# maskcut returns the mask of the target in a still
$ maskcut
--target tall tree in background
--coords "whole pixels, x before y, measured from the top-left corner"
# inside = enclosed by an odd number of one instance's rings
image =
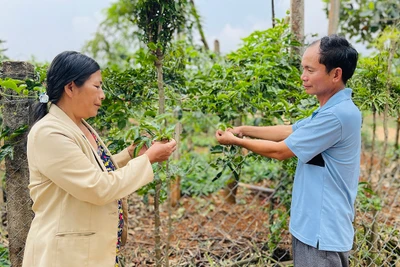
[[[339,25],[339,33],[340,33],[360,43],[366,44],[368,48],[376,48],[374,43],[385,30],[391,27],[394,32],[398,32],[400,29],[400,1],[396,0],[340,0]],[[390,59],[388,70],[393,69],[393,74],[398,79],[400,75],[398,67],[398,60],[399,56],[398,49],[395,48],[391,50],[393,55]],[[395,146],[396,152],[398,149],[398,145],[400,133],[400,115],[399,111],[393,116],[397,116],[397,124]],[[328,15],[328,2],[336,0],[323,0],[327,3],[326,11]],[[390,42],[393,47],[397,46],[394,41],[392,39]]]
[[[163,67],[163,61],[167,51],[175,37],[177,32],[191,34],[191,22],[189,18],[194,8],[187,0],[118,0],[107,9],[107,15],[105,20],[101,25],[94,39],[86,45],[86,50],[96,58],[105,56],[106,60],[105,64],[112,69],[120,70],[133,68],[136,64],[135,53],[140,48],[144,48],[143,52],[147,54],[146,57],[153,62],[156,71],[158,95],[158,105],[152,105],[158,107],[158,115],[166,113],[166,103]],[[155,176],[155,193],[154,197],[155,227],[155,246],[156,266],[164,266],[161,250],[161,245],[160,228],[161,224],[160,217],[160,195],[162,182],[158,171]],[[166,266],[168,266],[168,251],[166,254]],[[166,127],[166,125],[159,125],[160,129]],[[173,110],[169,109],[169,113]]]
[[[328,31],[328,35],[335,34],[336,34],[338,29],[339,23],[340,2],[340,0],[330,0],[329,17]]]
[[[161,1],[155,0],[139,0],[133,1],[133,17],[140,31],[142,41],[146,44],[155,57],[154,63],[157,73],[157,80],[159,100],[158,113],[165,114],[165,95],[163,75],[163,58],[166,50],[173,38],[173,35],[180,26],[184,24],[185,20],[184,8],[187,3],[185,1],[165,0]],[[155,239],[156,245],[155,249],[156,255],[156,266],[162,266],[160,231],[161,222],[159,208],[161,185],[161,180],[156,176],[156,187],[154,200],[155,214]],[[168,253],[167,251],[166,260],[168,266]]]
[[[290,9],[290,19],[291,31],[297,41],[302,44],[304,41],[304,0],[291,0]],[[299,55],[302,53],[302,49],[303,48],[295,46],[297,47],[293,47],[293,51],[297,54]]]
[[[396,21],[398,21],[400,17],[400,1],[396,0],[340,0],[339,27],[339,32],[351,38],[357,42],[367,44],[372,42],[377,36],[381,32],[388,26],[392,25],[396,25]],[[326,11],[328,16],[328,6],[331,0],[323,0],[327,3]]]
[[[134,53],[141,48],[146,48],[143,42],[138,41],[143,37],[142,30],[138,28],[138,21],[134,19],[133,12],[135,4],[139,0],[118,0],[105,10],[106,18],[100,25],[93,39],[86,43],[83,50],[91,55],[103,65],[113,69],[124,69],[132,67],[135,64],[134,59]],[[180,21],[176,29],[180,36],[185,36],[188,41],[193,42],[193,26],[198,29],[203,43],[206,50],[209,48],[201,24],[201,18],[194,4],[194,1],[186,0],[178,0],[177,5],[182,5],[182,13],[185,19]]]

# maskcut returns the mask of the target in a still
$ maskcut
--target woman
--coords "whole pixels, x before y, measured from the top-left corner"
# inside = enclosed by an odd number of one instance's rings
[[[102,79],[99,65],[92,59],[80,53],[68,51],[56,56],[49,68],[47,75],[47,93],[40,96],[34,115],[35,123],[28,136],[27,150],[30,175],[30,183],[29,187],[35,213],[26,242],[23,267],[32,267],[63,266],[67,267],[90,266],[118,266],[118,249],[127,233],[122,231],[124,227],[123,204],[122,199],[153,180],[152,163],[166,161],[176,148],[176,142],[172,140],[166,143],[155,142],[149,149],[141,151],[141,156],[132,159],[134,145],[130,146],[118,154],[112,156],[94,129],[87,124],[85,119],[96,115],[105,97],[102,87]],[[47,113],[48,102],[51,103]]]

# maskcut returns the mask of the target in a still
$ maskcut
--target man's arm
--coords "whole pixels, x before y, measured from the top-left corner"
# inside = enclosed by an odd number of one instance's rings
[[[284,141],[279,142],[266,140],[247,139],[243,139],[233,136],[235,135],[231,132],[219,130],[216,133],[216,137],[219,143],[225,145],[237,145],[247,149],[253,152],[263,156],[280,160],[284,160],[292,157],[296,155],[287,147]]]
[[[239,136],[239,137],[246,136],[259,139],[274,141],[278,142],[283,140],[287,138],[292,132],[292,126],[290,125],[277,125],[275,126],[240,126],[230,130],[233,133]]]

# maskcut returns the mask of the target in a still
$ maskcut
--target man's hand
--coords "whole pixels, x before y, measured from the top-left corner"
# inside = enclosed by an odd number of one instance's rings
[[[215,135],[217,139],[218,142],[223,145],[235,145],[237,141],[238,138],[230,131],[229,130],[225,131],[221,130],[217,130]],[[232,128],[231,130],[233,130]]]
[[[229,128],[225,131],[228,131],[232,133],[236,136],[240,138],[244,137],[243,136],[243,134],[241,126],[237,126],[239,127]]]

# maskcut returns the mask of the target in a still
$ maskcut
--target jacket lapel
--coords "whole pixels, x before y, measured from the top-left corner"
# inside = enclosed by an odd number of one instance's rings
[[[89,147],[99,166],[103,171],[106,171],[106,167],[105,167],[101,158],[87,139],[83,133],[75,123],[69,118],[67,114],[56,105],[55,104],[51,104],[49,111],[49,115],[50,114],[56,117],[63,122],[65,126],[69,128],[77,134],[87,145]],[[83,120],[84,125],[90,129],[96,136],[103,146],[104,147],[105,147],[103,143],[96,133],[92,127]]]

